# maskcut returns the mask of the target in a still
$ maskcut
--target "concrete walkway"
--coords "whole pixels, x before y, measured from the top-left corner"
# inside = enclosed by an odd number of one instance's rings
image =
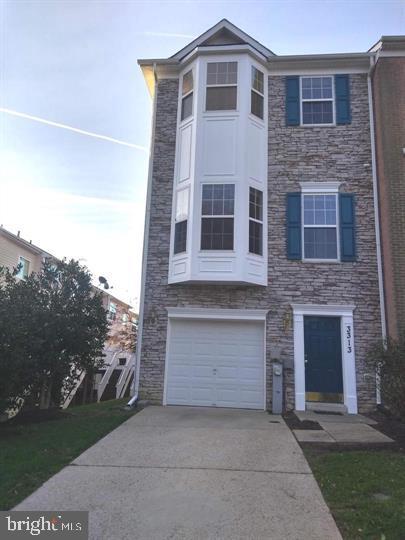
[[[358,445],[365,444],[387,444],[395,442],[390,438],[371,426],[377,424],[377,422],[365,416],[359,414],[355,415],[345,414],[341,415],[325,414],[320,415],[312,411],[307,411],[303,412],[294,412],[300,421],[310,421],[318,423],[321,429],[315,430],[295,429],[293,431],[298,441],[302,442],[323,443],[349,443]]]
[[[185,407],[148,407],[130,419],[85,452],[17,506],[16,510],[90,510],[90,538],[96,540],[227,539],[262,540],[335,540],[341,537],[300,448],[291,432],[280,417],[257,411]]]

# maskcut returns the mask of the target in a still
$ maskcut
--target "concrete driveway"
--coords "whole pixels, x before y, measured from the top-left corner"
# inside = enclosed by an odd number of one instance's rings
[[[76,459],[15,508],[19,510],[90,510],[90,538],[95,540],[228,539],[278,539],[335,540],[341,537],[300,448],[282,418],[258,411],[185,407],[148,407],[127,421]]]

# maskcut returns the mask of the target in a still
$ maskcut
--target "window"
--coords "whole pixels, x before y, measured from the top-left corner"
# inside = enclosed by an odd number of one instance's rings
[[[237,62],[216,62],[207,64],[207,80],[206,103],[206,111],[225,110],[235,110],[237,105]]]
[[[119,358],[119,366],[125,366],[127,361],[128,360],[124,357],[120,357],[122,358]]]
[[[114,321],[116,317],[117,307],[115,303],[110,301],[109,304],[107,315],[107,319],[110,321]]]
[[[201,250],[233,250],[234,240],[234,196],[235,188],[234,184],[204,184],[202,188],[202,213],[201,236]]]
[[[261,255],[263,254],[263,192],[251,187],[250,186],[249,195],[249,253]]]
[[[193,74],[192,69],[183,75],[182,86],[182,92],[181,115],[181,120],[184,120],[192,115],[193,103]]]
[[[327,77],[301,77],[301,91],[302,113],[302,123],[305,125],[320,124],[334,124],[333,97],[333,76]]]
[[[334,194],[310,195],[303,194],[303,229],[304,259],[329,259],[334,260],[338,259],[337,236],[337,195]]]
[[[251,87],[251,113],[260,118],[263,119],[264,97],[264,74],[253,66],[252,67],[252,71],[251,78],[252,76]]]
[[[177,192],[176,209],[175,222],[174,245],[174,254],[182,253],[186,251],[187,243],[187,223],[188,215],[189,193],[189,189],[184,189]]]
[[[18,266],[20,267],[18,272],[15,276],[21,279],[26,279],[29,275],[30,265],[30,261],[21,256],[20,255]]]

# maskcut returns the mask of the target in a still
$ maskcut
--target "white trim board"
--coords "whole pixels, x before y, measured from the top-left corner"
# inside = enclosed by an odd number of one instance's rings
[[[294,325],[294,368],[295,390],[295,410],[304,411],[306,407],[305,386],[305,354],[304,331],[304,316],[332,316],[341,318],[342,366],[344,401],[349,414],[357,414],[357,394],[354,341],[353,318],[354,305],[330,305],[292,304]]]
[[[236,309],[219,309],[203,308],[181,307],[167,307],[168,317],[170,318],[201,319],[220,320],[244,320],[265,321],[268,310],[258,310]]]
[[[301,189],[301,193],[338,193],[340,188],[341,182],[299,182]]]

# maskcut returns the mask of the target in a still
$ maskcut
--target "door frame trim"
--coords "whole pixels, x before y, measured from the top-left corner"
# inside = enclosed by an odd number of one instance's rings
[[[354,305],[329,305],[291,304],[293,310],[294,330],[294,371],[295,393],[295,409],[301,411],[306,410],[305,385],[304,316],[326,316],[339,317],[341,321],[342,368],[343,382],[344,403],[347,408],[349,414],[357,414],[358,410],[357,405],[357,390],[355,360],[353,317]]]
[[[169,355],[169,347],[171,336],[171,321],[178,319],[197,320],[221,320],[230,322],[247,320],[252,321],[262,322],[264,327],[263,332],[264,341],[263,346],[263,410],[266,410],[267,397],[266,378],[266,318],[268,310],[223,309],[180,307],[166,307],[168,315],[166,342],[164,378],[163,397],[163,405],[167,406],[167,391],[168,377]]]

